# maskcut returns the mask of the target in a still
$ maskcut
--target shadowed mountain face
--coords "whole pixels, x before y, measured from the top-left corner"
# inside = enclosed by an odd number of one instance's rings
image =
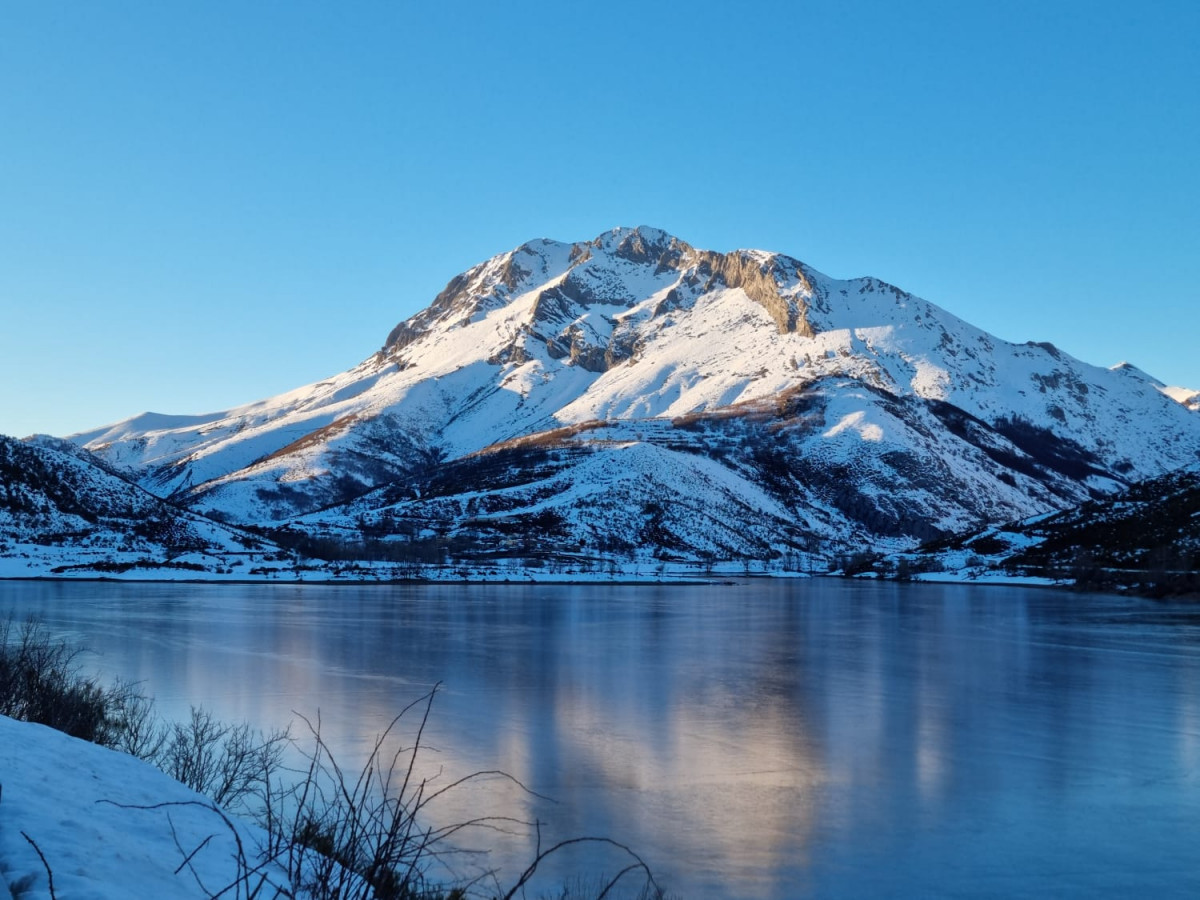
[[[73,438],[153,493],[232,521],[279,526],[314,537],[348,536],[396,545],[432,540],[482,554],[519,555],[566,548],[579,554],[650,553],[696,560],[832,553],[865,547],[889,548],[1073,505],[1200,459],[1200,418],[1133,366],[1097,369],[1044,344],[1005,343],[925,301],[875,279],[834,280],[781,253],[703,251],[657,229],[618,229],[577,244],[538,240],[501,254],[453,278],[428,308],[394,327],[379,350],[348,372],[257,403],[202,417],[141,416]]]

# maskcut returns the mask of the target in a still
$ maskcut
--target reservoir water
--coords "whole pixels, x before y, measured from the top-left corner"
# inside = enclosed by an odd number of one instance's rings
[[[192,703],[265,729],[320,714],[322,736],[351,769],[400,708],[440,682],[422,754],[423,772],[444,782],[477,770],[504,770],[536,794],[494,778],[451,795],[434,813],[448,823],[486,814],[542,822],[542,841],[590,834],[614,838],[636,849],[672,893],[693,898],[1200,896],[1200,609],[1037,589],[858,583],[818,579],[686,586],[234,586],[0,582],[0,613],[37,614],[56,632],[91,648],[83,663],[105,675],[141,681],[166,716],[182,718]],[[500,869],[500,883],[511,883],[535,846],[532,833],[464,838],[491,855],[464,857],[464,864]],[[597,845],[584,845],[560,860],[530,897],[570,872],[617,871],[627,860]]]

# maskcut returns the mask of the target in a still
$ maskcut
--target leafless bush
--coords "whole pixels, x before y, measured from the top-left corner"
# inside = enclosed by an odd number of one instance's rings
[[[115,724],[112,748],[147,761],[154,762],[160,755],[164,747],[169,731],[156,714],[153,700],[139,693],[130,691],[115,711],[113,717]]]
[[[537,824],[506,816],[485,816],[438,827],[428,822],[428,814],[438,799],[468,783],[486,779],[503,779],[532,794],[522,783],[500,771],[482,771],[442,783],[418,775],[417,762],[438,685],[405,707],[375,740],[368,758],[356,774],[344,772],[321,734],[320,722],[302,718],[310,733],[313,749],[307,753],[308,765],[297,788],[272,804],[267,826],[273,843],[266,852],[283,866],[302,895],[325,900],[452,900],[476,895],[512,898],[523,892],[542,862],[566,846],[589,842],[605,843],[627,852],[634,862],[601,888],[595,896],[605,897],[622,877],[637,869],[644,873],[649,897],[662,896],[644,862],[624,846],[600,837],[569,840],[542,851],[540,841],[533,861],[507,891],[491,872],[446,887],[446,873],[453,870],[447,859],[462,851],[454,842],[469,832],[507,832],[537,828]],[[391,752],[386,750],[406,716],[419,716],[411,743]],[[484,892],[482,878],[493,882]]]
[[[235,724],[219,721],[203,708],[192,707],[189,720],[173,724],[159,737],[149,730],[139,739],[149,751],[148,759],[172,777],[227,809],[241,808],[253,812],[269,795],[269,786],[280,770],[284,751],[289,741],[289,731],[274,731],[268,734],[253,731],[247,723]]]
[[[424,823],[423,811],[441,796],[468,781],[488,776],[509,777],[497,772],[479,772],[436,788],[416,774],[417,758],[437,687],[404,708],[377,738],[365,763],[356,775],[343,771],[322,735],[319,718],[314,722],[301,716],[310,733],[313,749],[306,751],[308,766],[299,785],[276,808],[267,824],[276,845],[270,849],[284,865],[295,885],[308,895],[321,900],[400,900],[437,895],[441,891],[431,883],[428,868],[443,855],[452,836],[468,828],[502,828],[517,821],[500,817],[485,817],[449,826],[435,827]],[[386,747],[404,716],[419,709],[421,716],[412,744],[388,753]],[[452,887],[450,896],[464,896],[465,885]]]
[[[119,727],[118,713],[137,696],[133,685],[120,681],[109,687],[102,686],[97,678],[83,675],[78,660],[83,651],[64,640],[53,638],[45,626],[35,619],[28,619],[17,626],[11,616],[0,622],[0,714],[15,719],[43,724],[77,737],[107,746],[114,744]]]

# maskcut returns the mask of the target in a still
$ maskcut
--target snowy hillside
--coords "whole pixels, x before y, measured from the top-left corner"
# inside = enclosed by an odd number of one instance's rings
[[[24,442],[0,436],[0,577],[33,577],[51,575],[126,574],[143,577],[182,577],[244,571],[252,566],[275,571],[283,556],[274,544],[186,511],[153,496],[103,466],[87,452],[66,441],[46,437]]]
[[[222,819],[206,799],[141,760],[73,738],[49,728],[0,716],[0,771],[3,775],[3,815],[0,819],[0,896],[82,898],[123,900],[130,897],[207,898],[230,887],[229,895],[245,896],[258,879],[238,885],[237,839],[249,856],[266,843],[264,832],[234,818]],[[267,893],[275,887],[291,889],[275,866],[265,870]],[[191,871],[182,868],[180,846],[196,850]]]
[[[1134,366],[1123,362],[1113,367],[1113,371],[1119,371],[1129,376],[1146,381],[1165,396],[1194,411],[1200,411],[1200,391],[1177,386],[1169,386]]]
[[[478,552],[510,552],[515,531],[537,519],[557,545],[597,554],[619,542],[692,559],[740,556],[920,540],[1062,507],[1200,459],[1200,418],[1168,389],[1129,365],[1107,370],[1077,361],[1048,344],[1005,343],[925,301],[875,279],[834,280],[785,255],[759,251],[705,252],[654,228],[615,229],[587,242],[533,241],[457,275],[427,309],[393,328],[381,349],[347,372],[266,400],[200,418],[145,415],[72,437],[152,492],[236,523],[272,523],[327,536],[355,527],[391,543],[457,536]]]

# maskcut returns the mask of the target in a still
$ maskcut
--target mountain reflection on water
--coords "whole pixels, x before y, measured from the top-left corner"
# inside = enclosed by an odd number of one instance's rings
[[[0,611],[32,612],[96,650],[101,671],[143,681],[165,715],[180,717],[191,703],[266,728],[320,713],[322,735],[352,768],[400,708],[440,681],[426,741],[425,773],[447,780],[476,770],[503,769],[542,797],[495,779],[447,796],[434,813],[448,822],[490,813],[544,822],[543,841],[579,835],[607,835],[634,847],[672,890],[685,897],[1200,895],[1200,626],[1200,611],[1117,598],[1026,589],[856,583],[822,580],[686,586],[245,586],[0,583]],[[501,868],[510,883],[535,846],[532,834],[496,838],[497,852],[465,863]],[[548,874],[620,868],[622,859],[593,847],[562,858]]]

